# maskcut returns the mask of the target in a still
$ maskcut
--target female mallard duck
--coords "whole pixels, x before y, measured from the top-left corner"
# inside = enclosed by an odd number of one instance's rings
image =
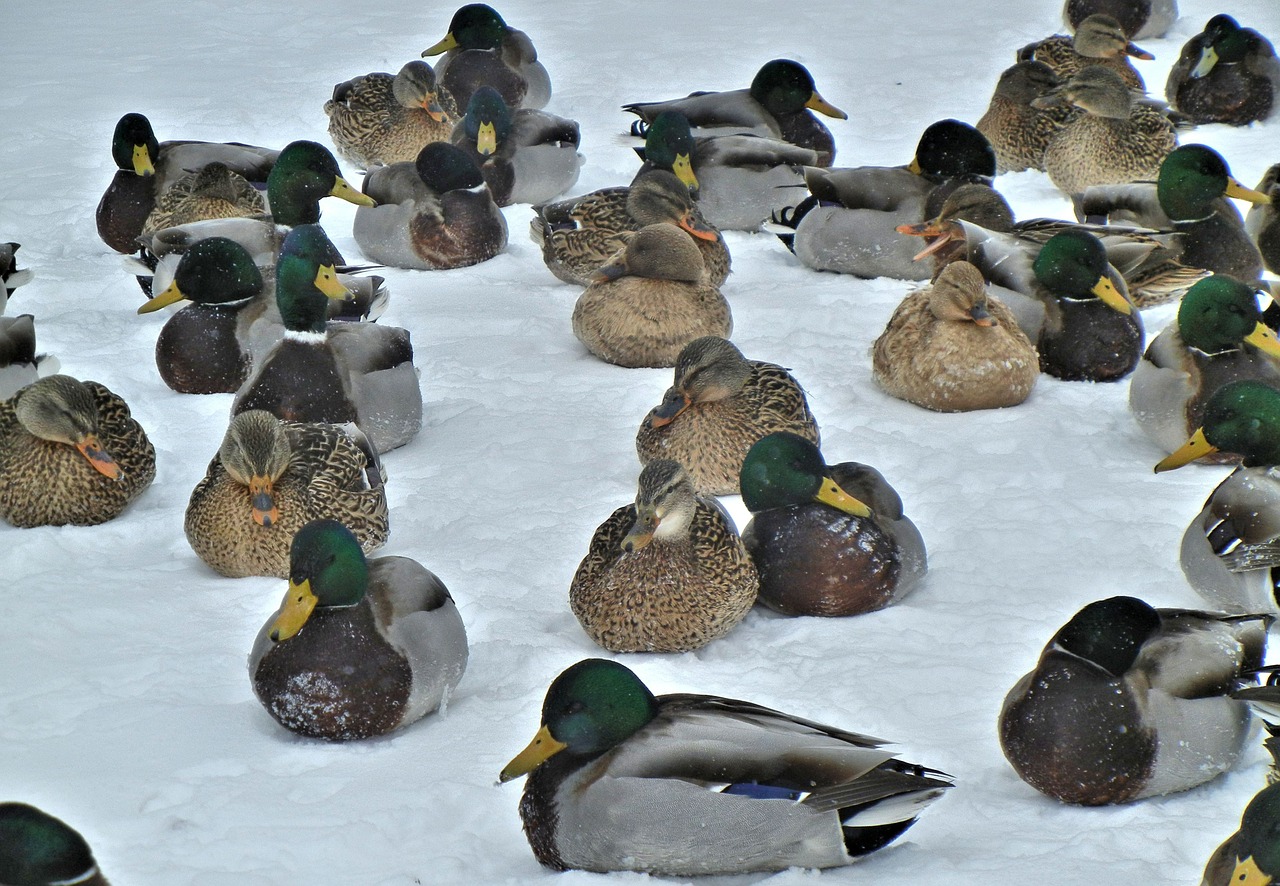
[[[234,416],[218,451],[189,499],[184,522],[185,535],[198,556],[220,574],[232,577],[255,575],[289,577],[289,545],[302,526],[316,519],[337,519],[354,534],[366,554],[382,546],[388,535],[388,510],[380,462],[367,439],[354,427],[283,422],[264,410],[251,410]]]
[[[54,374],[38,380],[0,404],[0,518],[18,527],[50,525],[95,525],[113,519],[151,483],[155,475],[155,451],[141,426],[132,418],[126,402],[96,381],[81,382],[67,375]]]
[[[1268,202],[1251,205],[1245,220],[1246,230],[1257,249],[1265,267],[1274,274],[1280,274],[1280,208],[1276,205],[1280,197],[1280,163],[1272,166],[1265,172],[1256,189],[1257,192],[1268,197]]]
[[[1229,277],[1217,275],[1203,279],[1190,289],[1180,303],[1176,319],[1152,341],[1132,377],[1129,393],[1129,407],[1146,435],[1169,454],[1176,450],[1202,423],[1208,398],[1227,382],[1249,378],[1280,387],[1280,341],[1273,330],[1264,324],[1255,289]],[[1220,453],[1214,460],[1218,462],[1237,462],[1235,454]]]
[[[229,169],[225,164],[215,161],[179,179],[157,196],[154,208],[144,223],[141,234],[146,235],[161,229],[208,219],[253,217],[266,212],[266,205],[260,192],[249,180]]]
[[[693,340],[682,349],[675,362],[674,381],[659,405],[652,409],[642,422],[635,441],[642,465],[660,457],[677,461],[688,471],[698,492],[705,495],[730,495],[739,493],[739,472],[748,450],[758,438],[775,431],[791,431],[816,444],[820,431],[807,403],[804,390],[785,368],[771,363],[746,359],[738,348],[722,337],[706,336]]]
[[[1119,596],[1085,605],[1047,644],[1034,670],[1019,680],[1006,696],[998,721],[1002,751],[1020,777],[1034,788],[1062,802],[1090,806],[1124,803],[1192,788],[1235,766],[1253,726],[1248,705],[1229,696],[1262,663],[1271,615],[1226,616],[1184,609],[1156,609],[1133,597]]]
[[[1076,28],[1074,36],[1056,35],[1024,47],[1017,54],[1018,61],[1038,61],[1047,64],[1060,79],[1067,80],[1091,65],[1106,67],[1119,75],[1126,87],[1145,93],[1146,87],[1142,77],[1129,61],[1129,57],[1150,60],[1155,56],[1133,44],[1118,21],[1111,15],[1096,13],[1084,18]]]
[[[336,85],[331,99],[324,104],[324,112],[329,117],[328,132],[340,157],[362,170],[375,166],[413,160],[427,143],[448,140],[459,115],[451,96],[438,88],[435,73],[426,62],[415,60],[406,64],[395,74],[376,72],[360,76]]]
[[[555,276],[565,282],[585,286],[589,285],[594,272],[625,246],[630,234],[649,224],[670,223],[682,228],[693,237],[707,268],[710,285],[722,286],[730,271],[730,257],[722,235],[704,219],[687,188],[671,171],[650,168],[637,177],[630,186],[602,189],[577,198],[535,207],[535,216],[530,223],[531,238],[541,246],[545,263]]]
[[[760,577],[759,602],[787,615],[842,616],[874,611],[894,603],[913,589],[928,569],[924,542],[913,522],[904,515],[900,497],[879,472],[868,465],[850,462],[827,466],[816,444],[795,434],[780,432],[765,436],[752,446],[740,471],[743,500],[753,515],[742,535]]]
[[[89,845],[79,833],[62,821],[28,804],[15,802],[0,803],[0,882],[17,886],[56,886],[60,884],[75,884],[79,886],[108,886],[108,882],[98,868]]]
[[[408,330],[374,323],[343,323],[327,327],[327,298],[343,297],[347,291],[335,274],[336,251],[318,224],[294,227],[285,239],[276,268],[276,297],[284,327],[283,338],[260,361],[237,393],[231,414],[263,408],[285,421],[343,423],[354,421],[381,453],[405,444],[416,435],[421,425],[422,398]]]
[[[445,53],[435,70],[436,77],[460,107],[466,107],[477,88],[486,85],[496,88],[509,106],[538,109],[545,107],[551,97],[551,85],[548,73],[540,62],[531,40],[524,32],[510,27],[491,6],[476,3],[460,7],[452,17],[446,36],[422,53],[423,58]]]
[[[0,243],[0,314],[3,314],[9,298],[17,288],[29,282],[33,276],[33,272],[29,269],[18,269],[16,262],[16,252],[20,248],[20,244],[11,241]]]
[[[1243,27],[1229,15],[1221,14],[1213,17],[1206,25],[1204,31],[1188,40],[1170,71],[1164,93],[1171,106],[1195,123],[1223,123],[1240,126],[1269,118],[1275,106],[1280,85],[1280,63],[1270,42],[1255,30]]]
[[[12,317],[0,317],[0,401],[9,400],[20,390],[40,378],[56,373],[61,364],[55,356],[36,353],[36,343],[34,317],[30,314],[23,314]]]
[[[541,727],[534,740],[501,771],[502,782],[528,773],[520,809],[526,835],[539,863],[556,870],[631,870],[678,877],[775,871],[793,867],[821,868],[845,865],[890,843],[913,824],[920,812],[953,784],[946,774],[897,759],[880,749],[884,742],[738,700],[704,695],[675,694],[655,697],[631,670],[613,661],[589,658],[566,669],[550,686],[543,706]]]
[[[640,229],[630,237],[625,248],[597,270],[594,280],[576,301],[572,317],[573,332],[591,353],[605,361],[627,367],[673,367],[684,345],[704,335],[730,336],[733,328],[729,305],[718,289],[710,284],[699,250],[688,235],[671,224],[653,224]]]
[[[613,652],[682,652],[697,649],[727,634],[751,609],[757,594],[757,573],[730,518],[715,500],[699,496],[688,473],[678,462],[660,459],[649,462],[641,471],[635,503],[617,509],[595,532],[568,589],[570,606],[581,625],[596,643]]]
[[[1026,400],[1040,372],[1037,351],[1019,327],[1014,314],[997,299],[988,296],[982,273],[970,263],[958,260],[947,265],[931,286],[908,295],[895,311],[873,348],[873,376],[883,389],[893,396],[935,411],[954,412],[1015,406]]]
[[[507,242],[507,226],[479,170],[460,148],[443,141],[424,146],[416,160],[373,169],[364,180],[364,190],[377,201],[377,206],[357,209],[352,234],[365,257],[389,266],[416,269],[445,269],[471,266],[490,259],[502,252]]]
[[[569,190],[577,181],[583,158],[578,152],[580,134],[577,122],[539,110],[524,108],[511,111],[496,90],[483,85],[473,93],[463,118],[454,129],[450,141],[464,150],[481,171],[497,206],[505,206],[517,203],[539,204],[555,198]]]
[[[355,536],[339,522],[325,518],[308,523],[297,532],[290,547],[289,586],[279,613],[260,630],[248,659],[254,693],[273,718],[287,729],[305,736],[344,742],[385,734],[408,725],[445,704],[465,672],[468,655],[465,627],[445,584],[416,561],[398,556],[366,559]]]
[[[1119,23],[1124,33],[1131,39],[1157,38],[1164,36],[1178,16],[1177,0],[1065,0],[1063,12],[1064,24],[1074,31],[1086,17],[1099,13],[1109,15]]]
[[[975,127],[987,138],[995,153],[998,173],[1013,172],[1029,169],[1043,170],[1045,149],[1049,141],[1075,113],[1075,109],[1055,104],[1046,108],[1036,107],[1033,102],[1047,95],[1061,84],[1059,77],[1044,63],[1036,61],[1022,61],[1002,72],[987,109]]]
[[[279,153],[275,150],[236,143],[216,143],[193,141],[174,141],[158,142],[148,119],[143,114],[131,113],[123,116],[117,123],[112,140],[112,156],[119,169],[100,201],[96,211],[97,228],[100,236],[109,247],[125,254],[137,251],[136,240],[155,206],[157,198],[178,180],[216,161],[251,182],[261,183],[266,181]]]
[[[1217,848],[1206,864],[1201,886],[1236,886],[1240,884],[1268,884],[1280,880],[1280,785],[1271,784],[1252,798],[1242,814],[1239,829]]]

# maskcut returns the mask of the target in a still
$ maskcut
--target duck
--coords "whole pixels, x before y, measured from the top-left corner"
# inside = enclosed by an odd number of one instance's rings
[[[687,470],[671,459],[653,459],[641,469],[635,503],[619,508],[594,531],[586,554],[574,574],[569,591],[570,608],[592,641],[612,652],[685,652],[700,648],[730,632],[749,612],[757,595],[758,575],[730,517],[714,499],[699,495]]]
[[[625,245],[630,234],[646,225],[666,222],[677,225],[693,237],[707,268],[709,284],[717,287],[722,286],[730,273],[731,258],[722,234],[704,218],[688,189],[671,171],[655,168],[644,171],[628,186],[618,186],[597,190],[583,196],[533,207],[536,214],[530,223],[530,238],[540,246],[546,266],[559,280],[584,287],[590,284],[593,273]]]
[[[905,516],[900,496],[879,471],[868,465],[851,461],[828,466],[815,442],[786,430],[766,435],[753,444],[742,464],[740,483],[744,502],[752,515],[741,537],[760,575],[758,602],[782,614],[836,617],[876,611],[897,602],[917,586],[928,570],[924,540],[913,522]]]
[[[1270,196],[1243,186],[1232,175],[1223,155],[1203,144],[1180,145],[1163,160],[1154,184],[1141,182],[1087,189],[1080,203],[1080,216],[1089,222],[1122,221],[1159,231],[1176,231],[1183,234],[1182,263],[1251,283],[1261,279],[1263,262],[1256,246],[1250,241],[1239,212],[1226,198],[1231,197],[1257,205],[1270,205]]]
[[[1175,320],[1152,340],[1132,376],[1129,391],[1129,406],[1143,432],[1166,453],[1173,453],[1201,424],[1209,397],[1226,382],[1249,378],[1280,387],[1280,339],[1265,322],[1255,288],[1225,275],[1214,275],[1197,282],[1181,300]],[[1232,463],[1238,460],[1235,454],[1219,453],[1212,457],[1215,463]]]
[[[1186,790],[1213,779],[1236,764],[1253,729],[1248,705],[1229,696],[1232,690],[1251,681],[1250,672],[1261,665],[1272,615],[1252,614],[1233,616],[1186,609],[1157,609],[1132,596],[1116,596],[1085,605],[1047,643],[1034,669],[1019,680],[1006,696],[999,717],[999,738],[1004,754],[1020,778],[1035,789],[1065,804],[1091,806],[1119,804]]]
[[[109,886],[99,868],[89,845],[82,835],[63,821],[32,805],[19,802],[0,802],[0,882],[22,886],[54,886],[71,882],[79,886]]]
[[[1133,40],[1163,37],[1178,17],[1177,0],[1065,0],[1063,11],[1064,24],[1074,31],[1087,16],[1097,13],[1107,14],[1116,19],[1125,34]]]
[[[220,162],[249,181],[264,184],[280,153],[274,149],[237,143],[220,143],[197,141],[158,141],[148,117],[139,113],[127,113],[118,120],[112,136],[112,156],[118,169],[95,210],[98,234],[106,245],[118,252],[128,254],[137,251],[136,239],[142,232],[144,223],[154,208],[157,197],[178,180],[212,162]]]
[[[531,108],[510,109],[493,87],[482,86],[473,93],[463,117],[455,127],[450,138],[452,143],[463,149],[480,169],[497,205],[501,207],[517,203],[542,204],[568,192],[577,181],[583,158],[579,152],[580,132],[576,121]]]
[[[9,400],[22,388],[43,377],[57,373],[60,369],[60,361],[54,356],[46,354],[37,354],[34,318],[32,314],[22,314],[11,317],[0,316],[0,401]]]
[[[155,451],[143,428],[132,416],[126,401],[96,381],[80,381],[65,374],[53,374],[37,380],[0,404],[0,519],[20,528],[50,525],[98,525],[116,517],[151,484],[155,475]]]
[[[158,230],[207,219],[251,217],[263,214],[267,208],[261,193],[249,180],[233,171],[223,163],[215,161],[178,179],[157,196],[154,207],[144,222],[141,232],[143,236]]]
[[[283,339],[254,364],[252,373],[235,395],[231,415],[254,409],[266,409],[282,420],[342,424],[354,420],[380,454],[408,443],[422,426],[422,398],[408,330],[370,322],[327,325],[327,298],[345,296],[346,289],[337,278],[335,264],[339,256],[319,225],[300,225],[289,230],[276,265],[276,298],[284,326]]]
[[[540,61],[532,41],[524,32],[510,27],[491,6],[477,3],[460,6],[451,19],[446,36],[422,53],[423,58],[444,54],[435,69],[436,77],[461,109],[466,107],[476,89],[485,84],[497,89],[509,106],[536,109],[544,108],[550,100],[552,89],[549,75]]]
[[[183,528],[193,551],[210,567],[226,577],[264,576],[289,577],[290,544],[301,527],[317,519],[336,519],[355,536],[366,554],[384,545],[389,533],[387,504],[382,466],[371,444],[355,425],[284,422],[265,410],[250,410],[234,415],[216,455],[189,498]]]
[[[641,465],[660,457],[682,463],[701,495],[734,495],[739,493],[739,475],[746,453],[757,439],[773,431],[792,431],[817,444],[820,432],[802,387],[786,369],[775,364],[747,359],[733,343],[720,336],[703,336],[686,344],[675,361],[673,384],[641,423],[635,441]]]
[[[1157,179],[1163,159],[1178,146],[1174,124],[1164,111],[1152,105],[1134,100],[1133,95],[1120,76],[1108,68],[1092,65],[1079,71],[1046,96],[1033,100],[1033,105],[1066,104],[1084,110],[1056,132],[1046,145],[1043,158],[1045,171],[1056,188],[1076,200],[1088,187]]]
[[[1074,108],[1055,104],[1048,107],[1037,107],[1031,104],[1061,85],[1061,80],[1050,67],[1042,62],[1032,60],[1019,62],[1001,73],[989,104],[976,127],[988,140],[996,156],[997,173],[1017,172],[1029,169],[1044,170],[1044,149],[1052,138],[1076,113]]]
[[[1272,468],[1280,462],[1280,390],[1258,379],[1244,379],[1223,384],[1208,398],[1200,425],[1184,444],[1156,465],[1155,471],[1164,472],[1223,451],[1240,457],[1240,465],[1215,488],[1183,534],[1180,549],[1180,565],[1190,585],[1203,597],[1226,611],[1280,612],[1273,570],[1280,562],[1276,552],[1280,547],[1280,484]]]
[[[424,61],[414,60],[404,64],[397,73],[375,72],[359,76],[335,85],[332,96],[324,105],[329,135],[339,156],[357,169],[366,170],[374,166],[414,160],[427,143],[448,140],[459,117],[452,95],[439,87],[433,68]]]
[[[1125,31],[1113,16],[1102,13],[1094,13],[1081,20],[1073,36],[1056,35],[1023,47],[1017,54],[1017,61],[1039,61],[1045,63],[1063,80],[1069,79],[1089,66],[1103,66],[1118,74],[1126,87],[1145,94],[1146,88],[1144,80],[1129,60],[1130,57],[1146,60],[1155,59],[1151,53],[1133,44]]]
[[[1280,782],[1280,669],[1275,665],[1266,665],[1259,670],[1267,675],[1264,685],[1246,686],[1231,693],[1233,697],[1247,703],[1261,722],[1264,734],[1263,745],[1270,758],[1270,765],[1266,773],[1266,783],[1271,786]]]
[[[1280,65],[1271,42],[1254,29],[1243,27],[1231,15],[1219,14],[1210,19],[1203,31],[1186,41],[1166,80],[1165,95],[1170,105],[1195,123],[1222,123],[1239,127],[1270,118],[1277,103],[1277,93],[1280,89]]]
[[[624,249],[596,271],[593,281],[576,301],[572,316],[573,332],[592,354],[607,362],[626,367],[673,367],[684,345],[707,334],[728,338],[732,332],[732,319],[728,302],[716,287],[710,285],[701,255],[690,237],[673,224],[646,225],[631,236]]]
[[[1257,249],[1265,269],[1275,274],[1280,274],[1280,208],[1277,208],[1277,201],[1280,197],[1280,162],[1270,167],[1264,174],[1255,191],[1268,197],[1268,202],[1251,204],[1245,219],[1246,231]]]
[[[367,559],[356,536],[337,519],[318,519],[305,524],[293,537],[289,553],[289,585],[279,611],[259,630],[248,659],[254,694],[274,720],[294,734],[337,742],[369,738],[402,729],[446,705],[465,672],[468,656],[466,630],[453,598],[442,581],[418,562],[400,555]]]
[[[914,260],[916,250],[912,242],[897,235],[896,228],[901,224],[919,223],[935,215],[947,193],[962,182],[989,182],[996,172],[996,156],[988,140],[976,128],[957,120],[947,119],[931,124],[920,137],[912,162],[906,166],[833,169],[805,168],[804,176],[810,195],[780,222],[794,231],[788,244],[803,266],[868,278],[885,276],[909,280],[929,279],[929,269]]]
[[[989,296],[981,271],[966,261],[949,263],[930,286],[910,294],[896,309],[873,347],[873,377],[886,392],[899,399],[939,412],[956,412],[1017,406],[1028,397],[1040,372],[1038,354],[1011,311],[996,298]]]
[[[17,288],[30,282],[35,273],[29,269],[21,269],[17,268],[16,253],[20,246],[16,241],[0,242],[0,316],[4,313],[8,300]]]
[[[366,176],[363,187],[377,205],[357,209],[352,233],[363,255],[373,261],[395,267],[427,270],[466,267],[491,259],[505,249],[508,236],[507,225],[479,169],[461,149],[447,142],[436,142],[423,147],[415,161],[375,168]]]
[[[541,725],[533,741],[500,772],[502,783],[527,774],[519,813],[536,860],[552,870],[633,871],[680,877],[777,871],[793,867],[822,868],[846,865],[891,843],[954,783],[945,773],[893,757],[878,739],[828,726],[748,702],[716,696],[681,694],[654,696],[632,670],[615,661],[593,658],[574,663],[552,682],[543,705]]]
[[[1272,784],[1263,789],[1250,800],[1242,815],[1239,828],[1216,849],[1206,864],[1201,886],[1227,886],[1250,883],[1268,884],[1280,877],[1280,822],[1280,785]]]

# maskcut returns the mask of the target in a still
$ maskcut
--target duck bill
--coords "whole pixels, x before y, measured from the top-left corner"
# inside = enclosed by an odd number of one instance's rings
[[[990,328],[998,326],[998,322],[993,318],[984,305],[976,305],[968,312],[971,320],[977,327]]]
[[[1156,57],[1152,53],[1139,47],[1132,43],[1128,43],[1125,47],[1124,52],[1127,55],[1138,59],[1147,60],[1152,60]]]
[[[565,749],[567,745],[558,741],[551,735],[548,727],[543,725],[528,746],[523,750],[504,767],[499,776],[499,781],[504,783],[532,771],[557,753]]]
[[[677,154],[674,162],[672,166],[672,170],[679,180],[687,186],[691,192],[696,192],[699,188],[699,184],[692,168],[691,158],[689,154]]]
[[[650,428],[659,428],[670,424],[691,405],[691,400],[684,394],[673,390],[668,393],[660,404],[651,413],[649,422]]]
[[[1185,444],[1156,465],[1154,471],[1159,473],[1179,468],[1193,461],[1219,451],[1206,440],[1202,428],[1197,430]]]
[[[155,169],[146,145],[134,145],[132,153],[132,167],[134,172],[140,176],[150,176],[155,174]]]
[[[485,156],[492,154],[496,152],[496,131],[493,122],[485,122],[480,125],[478,132],[476,146],[477,151],[480,155]]]
[[[445,37],[429,48],[422,52],[421,57],[428,57],[438,55],[458,47],[458,43],[456,38],[452,32],[448,32]]]
[[[627,275],[628,270],[624,257],[619,257],[601,266],[592,274],[591,279],[593,283],[603,283],[612,281]]]
[[[635,522],[621,542],[622,550],[629,553],[640,550],[647,546],[653,541],[659,521],[653,514],[640,513],[637,517]]]
[[[187,297],[181,290],[175,280],[164,291],[153,297],[137,309],[137,314],[141,315],[157,311],[163,308],[187,299]]]
[[[1209,74],[1216,65],[1219,59],[1216,51],[1211,45],[1202,51],[1200,58],[1196,65],[1191,71],[1189,75],[1190,79],[1199,79]]]
[[[804,106],[809,109],[833,118],[840,119],[848,119],[847,113],[827,102],[818,92],[814,91]]]
[[[281,642],[294,636],[303,628],[316,606],[318,600],[311,590],[309,579],[297,585],[291,580],[283,603],[270,631],[270,637],[273,642]]]
[[[95,435],[89,433],[76,445],[76,449],[87,459],[91,466],[101,474],[112,480],[121,480],[123,472],[115,461],[103,448]]]
[[[249,488],[251,500],[252,516],[254,522],[265,527],[270,527],[279,521],[279,511],[275,503],[273,493],[273,485],[270,478],[263,476],[253,476],[250,480]]]
[[[350,290],[339,280],[335,265],[322,265],[318,269],[313,282],[317,289],[331,299],[344,299],[350,294]]]
[[[901,225],[896,228],[897,232],[908,235],[931,238],[925,248],[913,256],[913,260],[919,261],[937,254],[941,252],[951,244],[963,241],[964,237],[963,229],[959,226],[951,224],[935,225],[928,223],[914,225]]]
[[[373,198],[357,190],[339,175],[335,179],[335,183],[328,195],[337,197],[358,206],[373,207],[377,205]]]
[[[918,175],[922,175],[922,168],[920,165],[917,157],[913,157],[909,164],[905,168],[912,173]]]
[[[1108,306],[1121,313],[1127,315],[1132,313],[1132,305],[1120,292],[1109,278],[1104,276],[1096,282],[1090,291]]]
[[[1242,860],[1237,857],[1233,870],[1228,882],[1242,886],[1266,886],[1272,882],[1272,877],[1264,873],[1250,855]]]
[[[688,212],[677,221],[677,225],[695,238],[713,242],[719,239],[718,231],[696,218],[692,212]]]
[[[422,102],[422,106],[424,110],[433,121],[438,122],[444,122],[447,117],[443,108],[439,103],[437,95],[433,93],[427,95]]]
[[[1280,359],[1280,339],[1275,331],[1260,321],[1252,331],[1243,340],[1268,355]]]
[[[1272,203],[1271,197],[1267,194],[1253,189],[1247,188],[1234,178],[1229,177],[1225,193],[1230,197],[1243,200],[1256,205],[1268,205]]]
[[[871,509],[863,502],[844,491],[833,479],[826,477],[823,481],[822,485],[815,497],[816,500],[851,515],[859,517],[871,517]]]

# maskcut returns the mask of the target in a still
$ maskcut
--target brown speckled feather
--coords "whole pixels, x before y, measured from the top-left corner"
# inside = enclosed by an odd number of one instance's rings
[[[604,283],[594,283],[586,289],[575,304],[572,319],[573,332],[593,354],[608,362],[630,367],[671,367],[684,346],[694,339],[707,335],[730,337],[732,322],[728,303],[718,289],[708,284],[634,277],[623,277]]]
[[[157,197],[154,207],[144,222],[141,234],[145,235],[170,227],[208,219],[262,216],[266,211],[266,205],[262,195],[247,178],[229,169],[223,164],[215,162],[178,180]]]
[[[1044,167],[1054,184],[1065,193],[1075,195],[1092,186],[1156,180],[1165,156],[1177,146],[1177,138],[1169,118],[1161,111],[1149,105],[1135,103],[1127,121],[1083,113],[1058,132],[1045,149]]]
[[[335,87],[335,96],[324,104],[324,110],[329,119],[328,130],[339,156],[363,170],[373,165],[415,160],[423,145],[438,141],[448,141],[458,118],[458,112],[451,96],[444,89],[436,92],[436,99],[444,113],[444,119],[436,122],[424,108],[409,108],[400,103],[393,94],[394,73],[377,72],[355,78]]]

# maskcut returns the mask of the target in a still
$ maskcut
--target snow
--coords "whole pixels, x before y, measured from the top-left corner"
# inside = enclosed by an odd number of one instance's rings
[[[182,511],[225,430],[231,395],[175,395],[158,380],[151,351],[164,315],[135,316],[139,290],[95,233],[92,210],[111,177],[110,132],[123,112],[146,112],[160,137],[241,141],[277,147],[300,137],[328,143],[322,106],[334,83],[371,70],[394,71],[444,34],[453,7],[392,0],[342,9],[321,0],[210,2],[18,0],[7,16],[0,238],[17,240],[36,279],[15,294],[8,313],[34,312],[40,347],[60,356],[64,372],[101,381],[126,398],[158,450],[158,479],[119,519],[95,528],[0,529],[8,575],[0,627],[0,777],[5,798],[35,803],[79,828],[117,886],[599,882],[591,873],[552,874],[537,865],[519,828],[519,784],[496,786],[497,772],[536,731],[544,688],[566,665],[601,652],[567,609],[567,585],[595,527],[635,494],[637,425],[670,383],[670,370],[619,369],[590,357],[569,330],[578,288],[555,281],[527,236],[528,207],[505,209],[512,242],[499,258],[459,272],[387,271],[393,301],[383,320],[412,329],[426,405],[424,429],[410,445],[385,456],[393,533],[383,553],[414,557],[442,578],[457,600],[471,640],[470,668],[443,712],[385,739],[337,745],[298,738],[280,728],[253,697],[245,661],[257,630],[278,606],[285,584],[273,578],[223,579],[199,562],[182,536]],[[1053,632],[1086,602],[1124,592],[1164,606],[1202,606],[1177,567],[1178,538],[1226,469],[1200,466],[1154,476],[1161,453],[1142,436],[1126,405],[1127,384],[1068,384],[1043,375],[1027,403],[1009,410],[942,416],[887,397],[871,381],[870,346],[912,284],[807,271],[771,235],[728,234],[735,270],[723,288],[735,315],[734,341],[748,357],[786,364],[808,389],[828,461],[867,461],[893,482],[928,544],[931,571],[912,595],[893,609],[849,619],[789,619],[758,608],[730,635],[693,654],[618,656],[658,692],[693,691],[739,697],[894,741],[901,757],[952,773],[958,782],[899,843],[850,868],[742,879],[774,883],[1192,883],[1265,778],[1261,743],[1235,771],[1195,791],[1106,810],[1063,807],[1020,782],[995,740],[999,704]],[[555,85],[549,110],[581,121],[586,162],[576,192],[628,182],[638,164],[624,138],[623,102],[745,86],[764,60],[790,56],[809,66],[824,97],[851,115],[832,124],[842,165],[906,163],[924,126],[947,115],[976,122],[1016,48],[1061,29],[1058,1],[864,4],[686,3],[503,0],[498,10],[532,37]],[[1182,0],[1183,17],[1168,38],[1141,42],[1157,59],[1136,64],[1157,94],[1181,44],[1218,11],[1280,38],[1280,9],[1273,0]],[[1206,126],[1182,139],[1215,145],[1249,186],[1276,160],[1276,122],[1237,130]],[[1041,173],[1023,172],[996,182],[1021,217],[1068,215],[1070,206]],[[327,199],[323,225],[350,259],[353,207]],[[1149,338],[1173,316],[1168,306],[1145,313]]]

